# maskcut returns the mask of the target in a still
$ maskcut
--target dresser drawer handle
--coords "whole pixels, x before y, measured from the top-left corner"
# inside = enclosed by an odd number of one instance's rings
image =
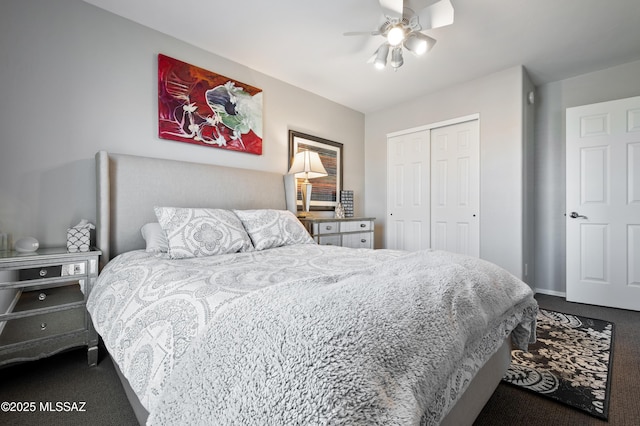
[[[361,243],[365,243],[368,241],[365,239],[361,239]]]
[[[46,299],[47,295],[43,292],[41,292],[38,297],[38,300],[43,301]]]
[[[42,269],[39,271],[39,275],[42,277],[45,277],[47,275],[48,271],[46,269]]]
[[[333,228],[331,227],[333,226],[329,225],[325,227],[326,230],[330,230]]]
[[[41,330],[45,330],[47,327],[47,323],[43,322],[42,324],[41,322],[40,328],[41,326]]]
[[[360,226],[361,228],[365,228],[367,225],[365,223],[361,223]]]

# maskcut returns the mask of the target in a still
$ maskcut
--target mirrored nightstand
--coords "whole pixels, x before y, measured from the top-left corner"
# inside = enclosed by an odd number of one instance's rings
[[[86,301],[98,275],[98,266],[100,251],[93,249],[87,252],[68,253],[66,247],[40,249],[31,253],[21,253],[13,251],[0,251],[0,298],[2,302],[0,313],[0,366],[11,363],[39,359],[73,347],[88,346],[88,363],[92,366],[97,364],[98,352],[98,337],[86,308]]]

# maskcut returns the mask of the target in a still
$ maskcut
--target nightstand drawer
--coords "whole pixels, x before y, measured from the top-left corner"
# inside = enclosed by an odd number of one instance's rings
[[[5,327],[0,335],[0,347],[51,337],[67,333],[78,332],[86,330],[86,310],[84,306],[71,309],[19,318],[6,321]]]
[[[40,279],[54,278],[68,276],[78,276],[86,274],[86,262],[79,262],[79,263],[45,266],[41,267],[20,269],[18,272],[19,281],[26,281]]]
[[[21,281],[39,279],[58,277],[62,276],[62,265],[54,265],[52,266],[23,269],[19,271],[19,280]]]
[[[341,242],[340,235],[332,235],[330,236],[322,236],[318,237],[318,244],[321,245],[327,245],[340,246]]]
[[[336,222],[323,222],[319,223],[313,223],[313,234],[331,234],[340,232],[339,228],[339,224]]]
[[[60,286],[27,291],[23,290],[18,302],[12,312],[22,312],[55,306],[60,306],[76,302],[80,302],[84,301],[84,295],[81,289],[80,283],[76,281],[68,284]]]
[[[371,221],[346,221],[340,223],[340,232],[348,232],[367,231],[371,230]]]

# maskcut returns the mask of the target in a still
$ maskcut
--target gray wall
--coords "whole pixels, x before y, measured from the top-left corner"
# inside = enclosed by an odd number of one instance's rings
[[[0,230],[13,233],[14,239],[32,235],[44,246],[65,245],[66,229],[84,217],[95,223],[95,198],[94,153],[99,150],[199,162],[286,173],[288,164],[288,130],[296,130],[344,143],[344,186],[356,192],[356,214],[363,214],[364,170],[364,115],[313,94],[109,13],[79,0],[15,0],[3,3],[0,18],[0,194]],[[157,127],[157,53],[164,54],[263,89],[263,156],[257,156],[159,139]]]
[[[531,113],[526,111],[534,107],[526,104],[524,93],[533,87],[522,67],[514,67],[467,83],[371,114],[367,114],[365,121],[365,210],[369,216],[376,216],[376,248],[385,247],[384,238],[386,223],[387,181],[386,172],[386,135],[389,133],[478,113],[480,117],[480,167],[481,183],[480,232],[480,256],[501,266],[518,276],[527,280],[523,273],[525,262],[523,212],[525,176],[523,157],[526,142],[532,142],[525,131],[525,124],[531,125]]]
[[[543,293],[564,296],[566,291],[565,276],[566,272],[565,263],[566,256],[565,245],[565,116],[566,108],[636,96],[640,95],[640,61],[634,62],[544,85],[537,88],[536,112],[535,185],[536,267],[536,289]]]

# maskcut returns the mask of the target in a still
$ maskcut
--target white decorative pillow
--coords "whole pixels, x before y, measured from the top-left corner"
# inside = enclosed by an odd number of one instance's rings
[[[159,253],[167,253],[169,247],[167,238],[165,233],[159,223],[155,222],[145,224],[141,229],[142,236],[146,243],[146,252]]]
[[[219,209],[159,207],[155,207],[155,212],[159,222],[167,237],[169,248],[169,255],[172,259],[199,257],[231,253],[252,251],[253,247],[250,239],[237,216],[232,211]]]
[[[294,244],[314,244],[315,242],[294,214],[287,210],[233,210],[240,219],[251,239],[256,250],[260,250]]]

